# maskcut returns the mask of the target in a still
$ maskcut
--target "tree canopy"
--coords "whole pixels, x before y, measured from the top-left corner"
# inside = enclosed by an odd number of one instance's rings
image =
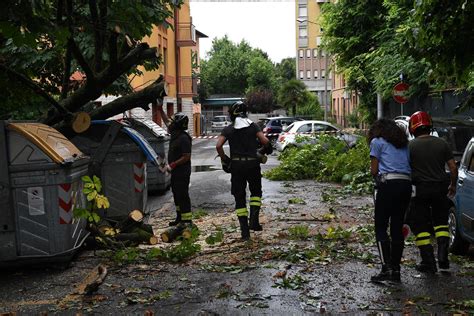
[[[159,97],[163,91],[163,83],[158,80],[138,94],[132,93],[127,80],[128,75],[140,73],[137,66],[142,65],[146,70],[156,69],[161,60],[156,48],[141,41],[145,37],[151,35],[154,25],[166,25],[166,19],[173,16],[173,9],[180,4],[173,0],[145,1],[69,0],[7,0],[2,6],[0,25],[0,83],[2,87],[0,95],[4,101],[0,116],[9,117],[28,108],[25,104],[31,101],[36,109],[34,115],[47,124],[55,124],[70,114],[80,110],[105,92],[126,95],[108,105],[109,110],[115,108],[120,111],[138,106],[148,108],[148,104]],[[77,71],[85,76],[84,83],[79,86],[71,85],[70,76]],[[90,115],[107,115],[103,108],[100,113],[92,111]]]
[[[334,3],[329,3],[323,6],[322,24],[324,29],[323,43],[327,51],[334,56],[337,71],[345,75],[348,87],[361,93],[361,106],[375,113],[375,93],[381,93],[385,99],[389,98],[394,84],[399,81],[402,74],[404,80],[410,83],[412,95],[424,95],[432,89],[454,88],[472,90],[474,86],[473,57],[473,32],[472,23],[474,4],[468,1],[407,1],[384,0],[368,1],[356,1],[341,0]]]

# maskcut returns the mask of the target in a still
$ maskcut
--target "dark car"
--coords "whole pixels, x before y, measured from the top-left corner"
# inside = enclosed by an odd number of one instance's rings
[[[461,159],[465,150],[466,146],[471,139],[474,135],[474,122],[469,120],[465,120],[453,118],[433,118],[433,128],[437,133],[439,137],[445,139],[449,145],[453,153],[455,159],[458,163]]]
[[[470,244],[474,244],[474,138],[472,138],[466,147],[465,151],[459,164],[459,170],[458,179],[456,187],[456,195],[453,202],[454,202],[450,210],[448,224],[450,232],[450,250],[455,254],[463,255],[468,251]]]
[[[266,117],[268,118],[263,118],[258,121],[257,124],[270,141],[273,146],[275,146],[277,139],[279,135],[283,130],[294,122],[302,120],[294,117]]]
[[[431,135],[443,138],[448,144],[453,153],[456,162],[459,162],[462,156],[466,146],[469,141],[474,135],[474,122],[470,120],[455,118],[433,118],[433,131]],[[414,136],[410,134],[408,128],[409,116],[401,116],[395,118],[396,123],[406,132],[408,137],[410,140],[414,138]]]

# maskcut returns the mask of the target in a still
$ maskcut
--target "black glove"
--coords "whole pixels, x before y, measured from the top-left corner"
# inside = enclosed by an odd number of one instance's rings
[[[258,152],[263,155],[267,154],[268,155],[272,153],[273,151],[272,145],[269,143],[267,143],[267,144],[263,146],[258,149]]]
[[[266,163],[268,158],[267,157],[267,156],[259,152],[257,152],[257,158],[258,160],[261,164],[265,164]]]
[[[231,159],[226,154],[225,156],[222,160],[221,158],[222,169],[227,173],[230,173],[231,171]]]

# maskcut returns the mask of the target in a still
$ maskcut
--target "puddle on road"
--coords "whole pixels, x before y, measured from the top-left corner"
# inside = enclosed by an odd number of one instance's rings
[[[193,166],[192,168],[192,172],[203,172],[219,170],[221,169],[216,167],[217,166],[209,165],[201,165],[199,166]]]

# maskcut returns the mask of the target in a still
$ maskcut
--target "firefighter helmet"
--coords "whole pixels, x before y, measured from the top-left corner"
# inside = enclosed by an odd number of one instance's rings
[[[187,116],[184,113],[180,112],[179,112],[174,114],[171,124],[173,128],[181,130],[187,130],[188,128],[188,124],[189,120]]]
[[[231,106],[228,111],[232,121],[237,117],[246,117],[247,107],[247,106],[244,102],[240,101],[238,101],[231,105]]]
[[[420,127],[424,127],[431,128],[433,125],[431,117],[427,112],[422,111],[418,111],[411,115],[411,116],[409,120],[409,129],[410,133],[414,135],[415,131]]]

